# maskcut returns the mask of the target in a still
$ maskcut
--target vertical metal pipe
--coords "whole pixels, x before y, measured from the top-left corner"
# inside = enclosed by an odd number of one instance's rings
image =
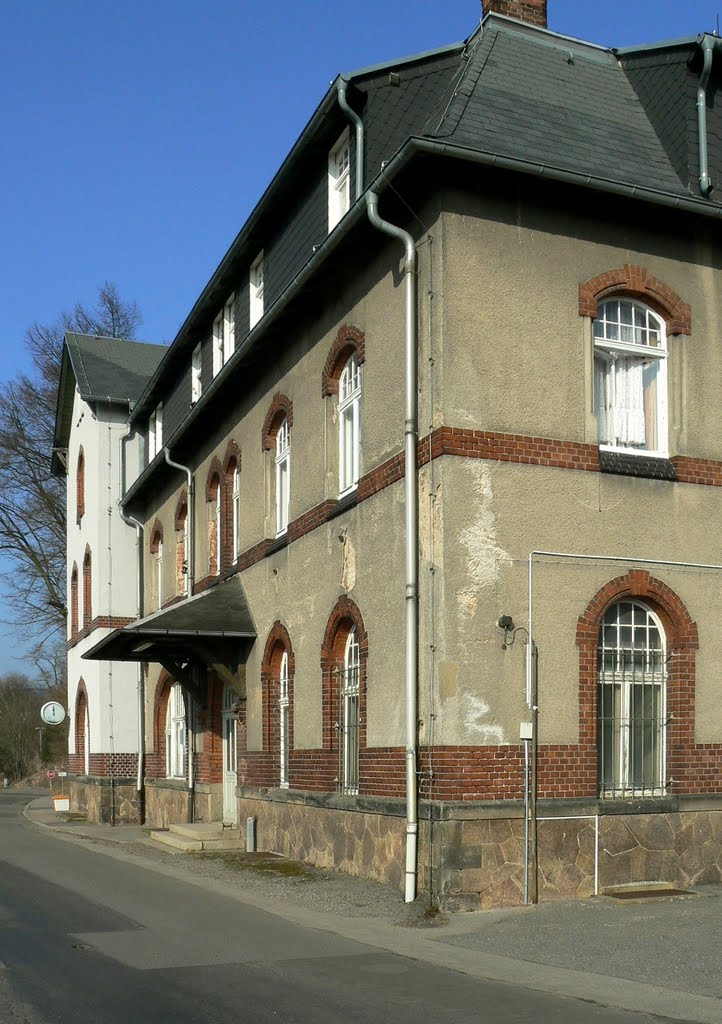
[[[703,65],[697,91],[697,103],[699,150],[699,162],[700,174],[699,178],[700,190],[705,196],[709,194],[712,188],[712,184],[709,172],[707,136],[707,89],[712,67],[714,50],[718,42],[716,38],[705,34],[701,44],[703,55]]]
[[[340,107],[355,125],[355,196],[357,200],[362,195],[364,184],[364,158],[365,142],[364,127],[362,119],[350,106],[347,99],[347,82],[342,76],[337,83],[337,93]]]
[[[406,576],[405,599],[406,774],[406,803],[407,813],[406,838],[405,902],[412,902],[416,897],[418,829],[417,765],[418,697],[417,689],[418,663],[418,493],[417,448],[418,439],[417,400],[418,374],[417,369],[416,292],[416,252],[414,240],[408,232],[381,219],[378,213],[378,195],[370,190],[366,195],[368,215],[373,226],[403,243],[405,247],[405,552]]]
[[[528,840],[530,869],[529,902],[538,903],[538,863],[537,840],[537,763],[538,741],[538,650],[535,643],[530,639],[528,644],[532,649],[532,706],[531,773],[529,789],[529,821]]]

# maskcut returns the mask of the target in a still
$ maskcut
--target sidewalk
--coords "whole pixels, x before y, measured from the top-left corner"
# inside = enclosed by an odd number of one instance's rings
[[[28,804],[24,815],[36,825],[52,830],[59,838],[93,844],[111,856],[144,860],[148,868],[168,873],[287,918],[417,959],[475,976],[672,1019],[717,1024],[722,1020],[722,886],[703,887],[691,895],[620,902],[603,899],[546,903],[533,907],[427,917],[423,899],[410,907],[404,905],[401,893],[379,884],[278,860],[279,872],[254,870],[246,855],[210,856],[168,853],[148,840],[148,830],[139,826],[112,826],[60,821],[46,796]]]

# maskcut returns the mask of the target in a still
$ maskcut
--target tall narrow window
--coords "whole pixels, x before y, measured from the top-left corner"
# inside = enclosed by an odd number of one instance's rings
[[[89,548],[85,554],[83,562],[83,628],[88,630],[92,621],[92,558]]]
[[[149,419],[148,438],[148,459],[150,463],[162,449],[163,445],[163,403],[159,403],[151,414]]]
[[[171,778],[184,778],[185,772],[186,726],[186,716],[185,703],[181,685],[175,682],[170,689],[168,701],[166,720],[166,777]]]
[[[78,571],[77,565],[75,563],[72,568],[70,584],[70,633],[71,639],[77,639],[78,633],[78,616],[79,594]]]
[[[342,742],[340,746],[340,788],[344,794],[357,794],[359,789],[359,737],[360,715],[360,652],[356,629],[352,628],[347,637],[344,658],[344,665],[341,681],[341,720]]]
[[[276,454],[275,458],[276,476],[276,532],[277,536],[284,534],[288,527],[288,521],[290,490],[290,434],[288,420],[285,416],[278,428],[276,436]]]
[[[600,445],[614,449],[651,455],[666,455],[668,446],[667,431],[667,382],[666,377],[667,355],[665,324],[655,313],[638,302],[615,298],[600,303],[594,326],[595,364],[595,407]]]
[[[162,539],[159,539],[156,557],[156,589],[158,597],[157,601],[159,611],[162,607],[163,599],[163,544]]]
[[[202,392],[202,352],[200,342],[195,348],[192,354],[191,373],[191,403],[194,404],[200,399]]]
[[[237,460],[233,467],[232,486],[232,526],[233,536],[232,540],[233,546],[233,562],[237,560],[239,553],[240,510],[240,474]]]
[[[221,483],[219,478],[216,496],[215,513],[215,530],[216,540],[215,563],[215,573],[220,575],[222,564],[222,500]]]
[[[183,496],[176,513],[176,596],[187,596],[189,588],[189,534],[187,526],[187,499]]]
[[[280,755],[279,784],[281,788],[288,788],[289,784],[289,667],[288,652],[284,650],[281,659],[279,677],[279,751]]]
[[[82,520],[85,510],[85,460],[84,451],[81,445],[78,456],[76,471],[76,517],[78,524]]]
[[[149,549],[152,561],[152,574],[151,581],[152,596],[157,610],[161,609],[163,601],[163,535],[161,523],[157,519],[151,533],[150,545]]]
[[[354,489],[358,483],[360,472],[361,426],[360,416],[361,408],[361,367],[354,353],[348,360],[341,374],[339,386],[339,493],[342,495]]]
[[[264,311],[264,256],[261,252],[252,265],[250,271],[250,304],[249,308],[250,316],[250,327],[253,328],[258,321],[262,318]]]
[[[608,796],[640,797],[664,794],[666,669],[665,638],[661,623],[645,605],[632,601],[620,601],[609,608],[602,621],[598,651],[598,778],[600,794]]]
[[[329,154],[328,167],[328,215],[329,233],[336,226],[350,208],[350,147],[348,130],[345,130],[341,137]]]

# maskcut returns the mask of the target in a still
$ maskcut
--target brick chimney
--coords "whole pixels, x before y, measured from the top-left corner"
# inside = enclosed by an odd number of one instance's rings
[[[493,13],[504,15],[541,28],[547,28],[547,0],[482,0],[482,15]]]

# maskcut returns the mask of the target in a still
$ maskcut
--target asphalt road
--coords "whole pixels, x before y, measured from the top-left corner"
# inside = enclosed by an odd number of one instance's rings
[[[328,1024],[387,1021],[402,1024],[485,1021],[501,1024],[553,1021],[558,1024],[642,1024],[652,1017],[465,975],[282,918],[259,908],[148,869],[140,862],[124,861],[35,829],[21,817],[27,797],[0,792],[0,1024],[166,1024],[210,1024],[230,1022]]]

